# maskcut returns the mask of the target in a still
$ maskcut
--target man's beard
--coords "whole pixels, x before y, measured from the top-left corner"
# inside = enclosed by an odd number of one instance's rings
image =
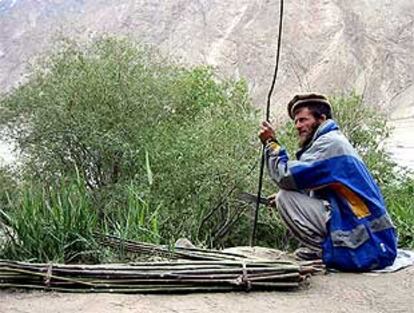
[[[313,125],[311,127],[311,132],[308,134],[303,142],[299,142],[299,145],[302,149],[306,147],[312,140],[314,135],[321,124],[320,122],[316,121],[315,121]]]

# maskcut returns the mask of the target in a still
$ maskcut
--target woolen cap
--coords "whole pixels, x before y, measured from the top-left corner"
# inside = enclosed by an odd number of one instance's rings
[[[288,107],[287,107],[289,115],[293,120],[294,118],[294,111],[297,106],[301,104],[310,102],[314,103],[316,102],[324,104],[331,110],[331,105],[328,99],[325,95],[316,93],[309,93],[305,94],[298,94],[294,96],[292,100],[288,103]]]

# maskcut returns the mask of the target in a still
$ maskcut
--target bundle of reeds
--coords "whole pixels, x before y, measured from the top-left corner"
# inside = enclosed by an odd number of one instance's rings
[[[292,289],[297,288],[306,276],[301,275],[299,266],[289,261],[272,262],[240,261],[227,260],[215,261],[148,262],[127,264],[83,265],[40,264],[0,260],[0,288],[17,288],[40,289],[71,292],[102,292],[125,293],[160,293],[220,291]]]
[[[117,249],[122,249],[128,252],[143,255],[156,255],[171,259],[199,260],[212,261],[221,261],[228,260],[241,261],[250,260],[250,262],[263,261],[257,258],[253,259],[243,254],[239,253],[220,251],[220,250],[196,248],[175,247],[171,247],[164,245],[159,245],[123,239],[115,236],[105,235],[100,235],[96,234],[97,237],[103,245]],[[305,261],[292,262],[290,261],[276,260],[281,263],[286,262],[289,264],[298,264],[300,267],[300,272],[302,275],[319,273],[325,271],[325,267],[321,260]]]
[[[241,254],[225,252],[219,250],[196,248],[172,247],[165,245],[159,245],[123,239],[115,236],[107,235],[96,235],[97,239],[104,245],[116,249],[122,249],[129,252],[145,255],[156,255],[168,258],[169,259],[178,259],[201,260],[242,260],[247,258]]]

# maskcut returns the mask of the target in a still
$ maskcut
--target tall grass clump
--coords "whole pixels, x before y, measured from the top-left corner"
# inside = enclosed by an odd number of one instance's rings
[[[96,212],[93,208],[91,199],[85,189],[83,182],[76,180],[66,181],[64,186],[47,187],[36,184],[25,186],[9,206],[8,210],[0,209],[0,217],[8,226],[10,231],[8,239],[1,254],[4,257],[20,260],[51,261],[62,262],[89,261],[96,261],[98,248],[92,235],[97,226],[98,220]]]
[[[120,238],[155,243],[161,243],[161,241],[159,226],[159,206],[154,209],[151,206],[146,200],[142,198],[137,191],[140,189],[133,185],[125,186],[126,190],[125,196],[126,200],[125,206],[114,208],[105,215],[105,233],[112,233]]]
[[[414,191],[414,179],[410,175],[406,175],[399,181],[393,183],[395,184],[387,185],[383,190],[385,199],[393,221],[396,225],[399,236],[399,245],[403,247],[414,248],[414,203],[413,199]]]

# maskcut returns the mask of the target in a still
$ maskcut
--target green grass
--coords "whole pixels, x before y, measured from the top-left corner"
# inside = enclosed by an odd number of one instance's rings
[[[385,199],[387,203],[388,209],[397,229],[399,237],[399,246],[414,249],[414,203],[413,199],[414,193],[414,180],[407,176],[406,178],[397,184],[384,189]]]
[[[121,238],[154,243],[160,243],[161,240],[159,230],[159,206],[154,209],[137,193],[138,188],[133,185],[127,186],[126,199],[127,197],[126,206],[111,210],[105,217],[106,221],[105,226],[107,228],[106,233],[112,233]]]
[[[93,209],[91,200],[82,182],[78,181],[65,182],[65,186],[48,188],[35,185],[24,187],[14,203],[9,203],[9,208],[0,210],[0,216],[14,231],[14,240],[9,242],[2,252],[2,256],[7,258],[21,260],[72,262],[83,260],[95,261],[98,248],[92,235],[98,224],[98,215]]]
[[[8,208],[0,210],[0,219],[14,231],[9,233],[8,239],[0,253],[1,258],[47,262],[51,261],[69,263],[77,262],[96,263],[112,254],[108,259],[122,258],[122,254],[117,255],[117,251],[108,251],[98,244],[94,235],[95,233],[112,234],[124,238],[153,242],[159,242],[158,225],[158,210],[151,211],[149,205],[141,198],[137,194],[132,186],[128,191],[127,198],[127,206],[113,210],[111,214],[101,219],[98,212],[94,207],[94,201],[85,186],[83,180],[78,179],[66,180],[61,185],[47,187],[35,185],[23,187],[15,201],[10,200]]]

